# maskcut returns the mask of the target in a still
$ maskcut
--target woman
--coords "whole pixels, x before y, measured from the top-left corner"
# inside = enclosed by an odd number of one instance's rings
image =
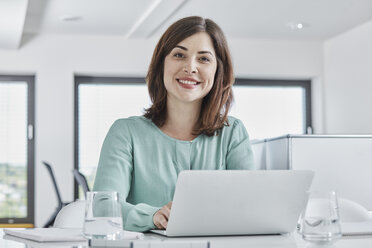
[[[111,127],[103,144],[94,186],[94,191],[118,191],[121,198],[124,228],[127,230],[144,231],[155,228],[166,229],[178,174],[183,170],[254,169],[253,160],[248,134],[240,120],[227,116],[233,99],[232,90],[234,79],[230,55],[223,32],[213,21],[199,17],[188,17],[178,21],[169,27],[159,41],[155,49],[146,79],[153,106],[146,110],[146,115],[117,120]]]

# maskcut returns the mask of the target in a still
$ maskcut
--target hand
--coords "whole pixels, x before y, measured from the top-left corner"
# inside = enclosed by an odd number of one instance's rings
[[[172,205],[172,201],[166,205],[164,206],[154,214],[153,218],[153,222],[157,229],[166,229],[167,227],[169,217]]]

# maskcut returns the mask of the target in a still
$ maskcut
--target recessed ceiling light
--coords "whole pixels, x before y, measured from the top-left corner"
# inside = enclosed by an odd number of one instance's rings
[[[288,22],[286,26],[292,30],[300,30],[304,28],[310,26],[308,25],[303,23],[297,22]]]
[[[79,21],[83,20],[83,17],[82,16],[74,15],[62,15],[64,16],[60,16],[60,20],[68,22],[71,21]]]

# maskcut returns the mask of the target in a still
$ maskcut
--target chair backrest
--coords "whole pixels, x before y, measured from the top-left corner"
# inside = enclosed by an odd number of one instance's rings
[[[56,217],[53,227],[60,228],[78,228],[82,229],[83,227],[84,222],[85,204],[85,200],[78,200],[76,201],[71,203],[65,206],[61,209]]]
[[[57,197],[58,203],[58,205],[62,207],[64,205],[62,201],[59,189],[57,185],[55,176],[52,168],[50,164],[44,161],[41,162],[46,166],[46,167],[49,173],[52,180]]]
[[[343,198],[339,198],[338,200],[339,208],[340,220],[343,222],[360,222],[367,221],[372,219],[368,210],[357,202],[347,199]]]
[[[78,184],[82,187],[85,197],[86,197],[86,194],[89,190],[90,192],[89,187],[87,181],[84,175],[81,173],[76,169],[73,170],[74,177]]]

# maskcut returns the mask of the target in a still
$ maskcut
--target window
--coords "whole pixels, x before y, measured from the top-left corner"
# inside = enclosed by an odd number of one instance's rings
[[[34,133],[34,76],[0,76],[0,224],[23,224],[24,227],[31,227],[34,222],[34,141],[33,137]]]
[[[136,115],[142,115],[144,108],[150,106],[150,101],[144,78],[108,78],[75,76],[75,166],[87,179],[89,187],[92,188],[96,170],[98,163],[101,146],[108,131],[113,122],[118,119]],[[79,187],[75,184],[75,197],[82,196],[81,192],[77,192]]]
[[[116,119],[137,115],[142,115],[144,108],[150,107],[150,101],[144,78],[123,78],[89,77],[75,76],[75,166],[86,176],[90,189],[93,184],[101,147],[109,128]],[[230,114],[242,120],[246,127],[252,139],[263,138],[291,133],[292,134],[306,133],[307,127],[311,127],[310,100],[310,81],[295,81],[238,79],[233,89],[235,97],[235,101]],[[75,197],[77,198],[79,194],[77,185],[75,185]]]
[[[242,120],[248,130],[251,139],[259,139],[273,137],[288,134],[304,134],[311,131],[311,81],[271,80],[237,79],[233,89],[235,100],[230,114]]]

